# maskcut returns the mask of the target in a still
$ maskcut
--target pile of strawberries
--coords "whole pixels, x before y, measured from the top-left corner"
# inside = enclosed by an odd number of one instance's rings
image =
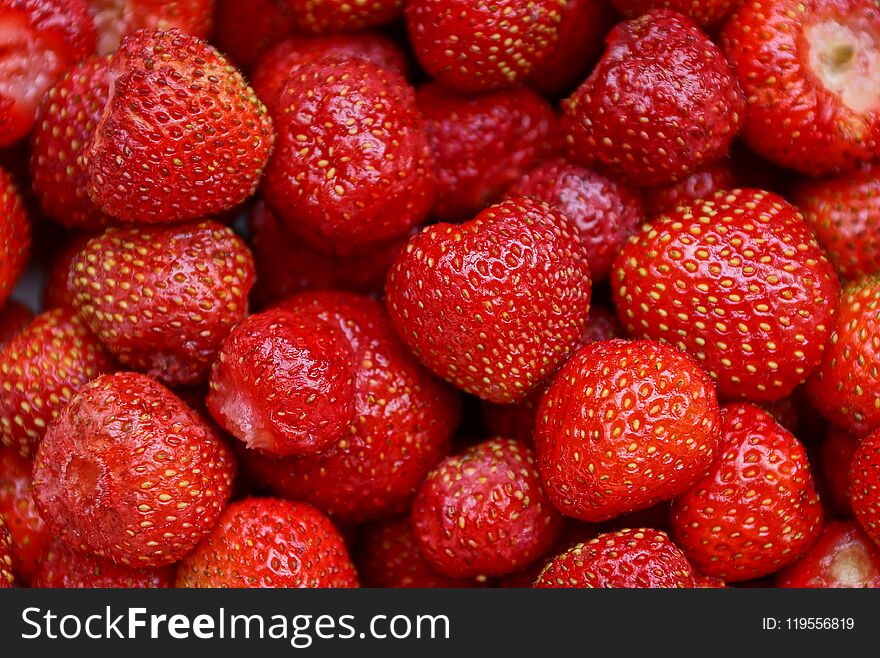
[[[880,6],[870,0],[613,0],[276,0],[0,0],[0,441],[0,587],[573,587],[880,587]],[[44,286],[38,315],[20,303],[36,283]]]

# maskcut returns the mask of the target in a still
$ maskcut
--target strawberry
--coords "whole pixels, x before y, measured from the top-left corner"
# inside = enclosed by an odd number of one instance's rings
[[[3,516],[0,514],[0,589],[13,587],[15,584],[15,578],[12,569],[12,538],[4,522]]]
[[[307,315],[295,313],[285,309],[273,309],[251,316],[235,328],[224,342],[211,374],[208,406],[211,414],[219,424],[251,448],[264,449],[278,455],[319,453],[334,445],[354,417],[355,399],[354,377],[356,370],[355,355],[344,334],[331,324]]]
[[[254,280],[254,266],[249,248],[230,229],[214,222],[206,221],[197,224],[111,229],[89,241],[73,263],[68,282],[77,312],[122,364],[147,373],[169,384],[188,384],[204,381],[224,339],[233,326],[246,316],[247,298]]]
[[[12,562],[13,570],[21,581],[29,583],[36,572],[43,553],[50,541],[51,537],[37,509],[32,496],[32,466],[31,461],[3,447],[0,451],[0,517],[4,518],[13,541],[12,548]]]
[[[327,58],[299,66],[286,82],[274,113],[278,136],[276,150],[268,166],[263,190],[265,199],[292,234],[300,237],[311,247],[327,253],[341,255],[386,244],[405,235],[424,220],[432,201],[433,185],[429,148],[422,120],[416,108],[412,90],[400,74],[359,58]]]
[[[745,101],[730,67],[723,55],[691,19],[667,10],[655,10],[639,18],[618,24],[607,37],[607,49],[590,76],[563,105],[565,130],[572,153],[586,165],[635,185],[655,185],[674,181],[724,156],[743,121]]]
[[[880,588],[880,550],[854,521],[828,523],[824,528],[819,538],[804,556],[778,573],[776,577],[776,586],[783,588]]]
[[[727,584],[721,579],[715,578],[708,576],[703,576],[695,574],[694,587],[704,589],[723,588],[727,588]]]
[[[826,436],[819,449],[818,467],[825,485],[830,501],[832,509],[839,515],[845,518],[850,518],[854,515],[849,496],[850,476],[850,470],[859,442],[858,438],[839,428],[832,426],[827,429]]]
[[[657,9],[670,9],[690,17],[702,28],[707,30],[720,24],[731,13],[738,3],[737,0],[613,0],[613,5],[619,13],[628,18],[633,18]]]
[[[90,589],[101,588],[172,588],[175,580],[175,566],[170,566],[137,568],[90,555],[74,550],[58,540],[48,548],[43,557],[32,583],[33,588],[86,588]]]
[[[557,556],[579,544],[587,542],[600,534],[595,524],[588,524],[563,516],[564,526],[559,539],[537,559],[523,569],[504,576],[498,580],[498,586],[502,588],[515,588],[519,589],[532,588],[535,582],[542,572],[545,566]]]
[[[833,178],[803,181],[795,188],[792,198],[816,233],[817,237],[840,276],[845,279],[854,279],[867,275],[880,273],[880,193],[880,164],[861,167],[857,172]]]
[[[589,521],[600,521],[650,506],[683,493],[709,471],[719,443],[721,418],[712,383],[693,358],[654,341],[611,340],[594,343],[581,348],[568,360],[550,384],[538,407],[535,435],[543,484],[554,505],[567,515]]]
[[[661,340],[694,354],[717,384],[719,397],[769,401],[787,396],[818,364],[831,331],[840,288],[833,270],[811,232],[795,208],[773,193],[749,189],[717,192],[709,198],[684,205],[644,225],[616,257],[612,277],[614,301],[623,324],[631,335]]]
[[[873,0],[757,0],[741,3],[723,29],[722,45],[749,100],[743,137],[750,147],[773,162],[812,175],[854,168],[859,162],[875,159],[880,135],[880,72],[880,9]]]
[[[113,371],[115,367],[113,360],[96,337],[89,332],[85,325],[70,309],[59,308],[42,313],[26,328],[0,350],[0,437],[4,446],[13,448],[26,457],[33,455],[48,426],[57,416],[80,387],[101,374]]]
[[[683,552],[672,543],[665,532],[644,528],[635,528],[601,535],[585,543],[578,544],[549,562],[534,584],[535,588],[687,588],[694,587],[695,575]]]
[[[643,203],[638,190],[616,182],[586,168],[559,159],[540,166],[528,173],[508,191],[508,196],[530,196],[557,208],[576,224],[582,240],[586,247],[593,282],[607,279],[614,257],[625,240],[633,233],[644,219]]]
[[[81,232],[69,236],[68,240],[59,245],[49,261],[45,280],[42,292],[42,307],[46,310],[62,307],[75,308],[74,300],[75,295],[68,283],[73,266],[82,250],[87,246],[89,241],[99,234],[95,232]]]
[[[511,86],[527,77],[536,66],[550,56],[559,38],[564,0],[535,0],[525,3],[514,0],[408,0],[406,7],[406,19],[409,38],[420,62],[428,73],[450,88],[465,92],[487,91]]]
[[[130,35],[141,29],[157,28],[163,30],[175,28],[197,37],[206,38],[211,31],[213,19],[214,0],[86,0],[93,16],[98,35],[98,51],[103,54],[109,54],[117,50],[123,37]]]
[[[574,223],[547,205],[527,198],[517,198],[489,207],[472,220],[458,226],[442,223],[430,226],[412,238],[389,272],[386,288],[387,304],[392,321],[400,337],[428,368],[465,391],[492,402],[518,402],[548,379],[580,342],[586,327],[591,288],[587,255]]]
[[[349,293],[322,292],[297,295],[284,304],[284,308],[304,316],[335,323],[347,338],[355,357],[355,411],[347,428],[338,434],[336,445],[324,453],[279,459],[257,451],[248,451],[244,461],[254,478],[282,497],[309,502],[340,521],[353,523],[384,518],[404,512],[424,477],[448,451],[449,442],[460,415],[458,398],[453,391],[430,376],[415,360],[395,335],[381,303]]]
[[[30,252],[31,240],[30,228],[23,201],[16,187],[7,171],[0,166],[0,233],[3,237],[0,247],[0,307],[4,304],[24,269]],[[2,25],[2,9],[0,9],[0,25]],[[2,57],[0,57],[0,70],[2,70]],[[0,99],[0,112],[2,112],[2,99]]]
[[[369,2],[358,2],[352,3],[347,0],[285,0],[294,18],[295,28],[300,31],[321,34],[340,32],[351,32],[386,24],[395,20],[403,14],[404,0],[373,0]]]
[[[722,159],[696,170],[687,176],[676,182],[645,188],[643,194],[648,216],[653,217],[662,213],[673,211],[680,205],[685,205],[696,200],[709,197],[719,190],[731,189],[737,187],[737,179],[732,169],[730,159]]]
[[[563,527],[562,518],[543,491],[533,451],[526,443],[508,439],[496,438],[482,442],[457,455],[446,458],[431,472],[421,486],[413,503],[411,520],[413,532],[420,551],[430,566],[451,578],[494,576],[515,572],[534,561],[558,539]]]
[[[33,478],[34,496],[41,515],[53,533],[69,546],[120,563],[138,567],[170,564],[185,556],[214,525],[228,499],[235,470],[232,454],[214,431],[168,389],[148,377],[135,373],[119,373],[101,376],[82,387],[49,428],[36,454]]]
[[[309,505],[266,498],[248,498],[232,504],[225,510],[217,525],[182,562],[178,568],[177,587],[198,588],[257,588],[350,588],[358,586],[357,576],[342,537],[327,517]]]
[[[852,507],[856,518],[874,542],[880,545],[880,431],[876,431],[862,439],[854,454],[849,474],[849,495]]]
[[[476,96],[464,96],[451,92],[436,84],[426,84],[417,91],[417,102],[426,120],[426,129],[435,164],[437,191],[432,214],[446,221],[469,219],[489,205],[499,200],[506,190],[531,168],[561,150],[561,135],[558,119],[551,105],[529,89],[522,87]]]
[[[705,575],[721,578],[729,582],[747,580],[767,575],[794,561],[810,547],[821,531],[823,516],[822,507],[816,494],[805,451],[800,442],[764,411],[752,404],[738,403],[723,407],[722,442],[717,459],[708,475],[674,502],[671,517],[672,536],[696,569]]]
[[[7,146],[28,134],[34,123],[35,111],[43,95],[65,69],[94,52],[96,44],[95,29],[84,0],[0,0],[0,28],[4,35],[3,52],[0,56],[0,146]]]
[[[286,0],[252,0],[245,2],[238,0],[216,0],[215,25],[213,42],[235,62],[243,68],[251,68],[263,54],[289,36],[294,28],[294,18],[292,9]]]
[[[212,46],[197,38],[174,31],[143,30],[125,38],[112,63],[109,74],[116,80],[93,134],[81,156],[89,178],[88,194],[103,212],[124,221],[143,223],[164,223],[199,218],[231,208],[248,198],[255,190],[273,144],[273,130],[266,110],[240,75]]]
[[[605,306],[594,304],[590,308],[587,332],[587,338],[592,341],[600,341],[623,337],[623,329],[615,313]],[[584,340],[585,343],[590,341]]]
[[[31,310],[16,300],[10,299],[0,307],[0,350],[2,350],[3,346],[28,326],[33,319],[34,315]]]

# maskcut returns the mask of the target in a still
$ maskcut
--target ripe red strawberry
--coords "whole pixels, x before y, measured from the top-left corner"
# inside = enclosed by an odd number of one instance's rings
[[[0,349],[15,336],[28,326],[33,319],[34,315],[30,309],[13,299],[9,299],[0,308]]]
[[[244,68],[249,68],[255,64],[263,54],[289,36],[294,28],[294,18],[292,9],[286,0],[252,0],[245,2],[238,0],[216,0],[215,25],[213,41],[221,51],[226,53],[235,63]]]
[[[72,547],[131,566],[159,566],[175,562],[192,550],[213,527],[228,499],[235,470],[232,454],[214,430],[163,385],[138,373],[119,373],[100,377],[82,387],[49,428],[36,455],[33,480],[34,496],[42,517],[55,535]]]
[[[104,227],[113,221],[90,200],[88,193],[88,176],[79,159],[92,136],[109,96],[111,77],[109,69],[111,57],[95,56],[83,61],[70,69],[51,87],[40,105],[31,137],[31,152],[30,167],[33,189],[44,213],[66,227],[91,229]]]
[[[880,588],[880,550],[854,521],[827,523],[817,541],[802,558],[780,571],[776,577],[776,586],[784,588]]]
[[[88,194],[103,212],[125,221],[144,223],[164,223],[204,217],[233,207],[248,198],[256,188],[273,144],[272,126],[266,110],[239,73],[214,48],[198,38],[173,31],[144,30],[125,38],[111,65],[110,75],[115,77],[114,87],[94,132],[81,157],[89,177]]]
[[[275,152],[267,168],[264,189],[265,199],[288,229],[315,249],[340,255],[385,244],[403,236],[424,220],[432,201],[433,185],[429,148],[422,120],[415,105],[412,89],[400,74],[361,59],[327,58],[300,66],[286,82],[274,114],[278,138]]]
[[[616,257],[612,279],[614,299],[621,321],[631,335],[664,341],[692,353],[717,383],[719,397],[767,401],[786,397],[819,362],[831,331],[839,293],[837,278],[810,230],[796,209],[777,195],[759,190],[720,191],[707,199],[693,202],[645,224]]]
[[[597,283],[608,276],[614,258],[624,241],[633,233],[644,219],[644,209],[641,196],[637,190],[609,179],[586,168],[559,159],[539,166],[528,173],[509,190],[508,196],[530,196],[557,208],[576,224],[581,238],[587,249],[592,280]]]
[[[812,175],[853,168],[858,162],[875,159],[880,135],[880,42],[876,36],[880,31],[880,9],[873,0],[757,0],[741,3],[724,28],[722,43],[749,101],[743,135],[746,143],[758,153],[779,164]]]
[[[450,88],[466,92],[475,92],[508,87],[526,78],[537,65],[549,57],[559,38],[564,0],[536,0],[525,3],[514,0],[410,0],[406,6],[407,29],[412,45],[419,60],[428,73]]]
[[[875,543],[880,544],[880,431],[876,431],[862,439],[854,455],[850,470],[850,477],[849,492],[851,504],[856,518]]]
[[[845,518],[853,517],[853,511],[849,496],[850,476],[850,470],[855,454],[860,442],[858,438],[839,428],[832,426],[827,429],[826,436],[819,449],[818,466],[833,510]]]
[[[721,579],[705,576],[695,574],[694,588],[727,588],[727,584]]]
[[[3,516],[0,514],[0,589],[13,587],[15,584],[15,579],[12,567],[12,538],[4,522]]]
[[[728,405],[721,410],[724,418],[720,454],[709,474],[673,503],[671,519],[672,535],[697,570],[705,575],[722,578],[728,582],[748,580],[769,574],[794,561],[810,547],[822,530],[823,510],[814,488],[805,451],[796,438],[783,428],[767,413],[754,405],[741,403]]]
[[[295,27],[300,31],[321,34],[340,32],[353,32],[386,24],[395,20],[403,14],[404,0],[371,0],[371,2],[356,2],[352,3],[347,0],[285,0],[291,10]]]
[[[654,341],[613,340],[594,343],[581,348],[564,365],[549,386],[538,407],[535,437],[542,479],[553,504],[565,514],[588,521],[603,521],[680,495],[707,473],[718,447],[721,419],[712,383],[693,358]]]
[[[672,543],[665,532],[644,528],[635,528],[602,535],[586,543],[579,544],[553,559],[544,569],[535,584],[535,588],[690,588],[695,586],[695,575],[683,552]]]
[[[52,539],[37,509],[32,496],[32,463],[9,449],[3,447],[0,451],[0,517],[4,518],[13,541],[12,550],[12,562],[13,570],[22,583],[29,583],[36,572],[44,551]]]
[[[274,309],[251,316],[236,327],[224,342],[211,374],[208,406],[211,414],[219,424],[251,448],[264,449],[278,455],[321,453],[337,442],[355,416],[355,355],[344,334],[331,324],[307,315],[295,313],[285,309]]]
[[[880,309],[880,278],[866,277],[851,282],[844,287],[829,343],[820,363],[807,383],[806,389],[811,401],[820,413],[835,424],[860,437],[864,436],[880,426],[880,376],[876,365],[880,356]]]
[[[113,360],[96,337],[90,333],[83,322],[69,308],[59,308],[42,313],[26,328],[0,350],[0,438],[5,446],[14,448],[23,456],[33,456],[51,421],[55,419],[79,388],[99,375],[116,369]]]
[[[436,84],[426,84],[417,91],[417,102],[426,120],[426,129],[434,160],[437,189],[432,214],[445,221],[469,219],[489,205],[499,200],[506,190],[531,168],[561,150],[561,135],[558,118],[550,104],[528,88],[522,87],[476,96],[464,96],[451,92]]]
[[[613,4],[617,11],[628,18],[633,18],[657,9],[670,9],[690,17],[703,29],[713,28],[723,21],[733,10],[738,4],[736,0],[613,0]]]
[[[539,557],[558,539],[563,527],[562,518],[543,491],[533,451],[527,444],[509,439],[496,438],[485,441],[443,461],[431,472],[421,486],[413,503],[411,522],[417,544],[426,561],[435,569],[451,577],[497,576],[518,571]]]
[[[59,246],[49,261],[42,292],[42,307],[46,310],[62,307],[75,308],[74,300],[75,295],[68,282],[75,262],[81,252],[92,238],[96,237],[99,233],[91,232],[84,232],[71,235],[68,240]]]
[[[130,35],[141,29],[156,28],[162,30],[177,28],[188,34],[206,39],[211,30],[213,21],[214,0],[87,0],[98,34],[98,51],[103,54],[109,54],[117,50],[123,37]]]
[[[254,279],[253,259],[247,245],[228,228],[214,222],[206,221],[197,224],[111,229],[89,241],[73,263],[68,282],[77,311],[93,331],[122,364],[150,375],[172,385],[197,383],[205,380],[222,342],[233,326],[246,316],[247,298]]]
[[[794,190],[793,200],[814,230],[829,258],[842,278],[851,279],[867,275],[880,273],[880,164],[862,167],[856,172],[834,178],[802,181]]]
[[[591,288],[586,250],[573,223],[548,205],[524,197],[491,206],[472,220],[458,226],[442,223],[430,226],[410,240],[389,273],[386,289],[388,311],[398,334],[427,367],[465,391],[492,402],[518,402],[546,381],[582,340],[587,322]]]
[[[90,589],[101,588],[172,588],[175,581],[175,566],[171,566],[136,568],[74,550],[60,541],[55,541],[44,554],[38,570],[31,584],[35,588],[86,588]]]
[[[564,124],[573,154],[585,164],[636,185],[656,185],[676,180],[724,156],[743,121],[745,102],[732,70],[720,51],[691,19],[667,10],[655,10],[639,18],[621,23],[612,30],[607,39],[607,50],[590,76],[564,104]]]
[[[725,158],[710,164],[695,171],[678,181],[664,185],[648,187],[643,190],[643,194],[649,218],[662,213],[674,211],[679,205],[684,205],[699,199],[711,197],[716,191],[737,188],[737,179],[732,170],[730,160]]]
[[[3,237],[0,247],[0,305],[4,304],[25,267],[30,251],[31,241],[30,226],[25,212],[24,203],[16,187],[7,171],[0,166],[0,233]],[[2,25],[2,8],[0,8],[0,25]],[[0,71],[2,71],[2,56],[0,56]],[[2,98],[0,98],[0,112],[2,112]]]
[[[304,293],[290,299],[284,306],[302,316],[309,316],[336,324],[349,340],[358,367],[355,379],[355,412],[350,425],[337,435],[337,444],[324,454],[278,459],[258,451],[248,451],[244,459],[255,481],[262,483],[281,497],[306,501],[341,521],[354,523],[387,517],[405,512],[417,488],[427,474],[448,451],[449,441],[460,416],[459,401],[454,391],[429,375],[399,341],[381,304],[368,298],[346,293]]]
[[[222,588],[350,588],[358,586],[357,576],[342,537],[327,517],[309,505],[266,498],[248,498],[232,504],[225,510],[217,525],[181,563],[177,576],[177,587]]]
[[[0,146],[7,146],[25,136],[33,126],[36,109],[43,95],[65,69],[94,52],[96,43],[95,29],[84,0],[0,0],[0,27],[5,35],[3,52],[0,60]]]
[[[607,307],[594,304],[590,307],[587,337],[592,341],[600,341],[623,337],[623,329],[616,315]]]

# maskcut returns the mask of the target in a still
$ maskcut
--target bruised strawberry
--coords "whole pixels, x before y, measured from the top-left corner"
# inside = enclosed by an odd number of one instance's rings
[[[25,583],[29,583],[36,572],[43,553],[50,541],[51,537],[37,509],[32,496],[32,463],[9,449],[3,448],[0,451],[0,514],[5,520],[13,541],[12,550],[12,567],[19,579]]]
[[[617,256],[612,277],[614,299],[620,319],[631,335],[664,341],[694,355],[715,381],[721,398],[744,398],[754,401],[768,401],[785,397],[810,374],[819,362],[831,331],[839,294],[838,280],[811,231],[795,208],[775,194],[757,190],[720,191],[709,198],[685,205],[644,225]]]
[[[0,350],[8,342],[28,326],[33,319],[34,315],[32,311],[16,300],[9,299],[0,309]]]
[[[31,232],[23,201],[6,169],[0,168],[0,236],[4,236],[0,244],[0,305],[4,304],[23,271],[30,252],[31,240]],[[0,27],[2,27],[2,13],[0,13]]]
[[[176,587],[195,588],[349,588],[358,586],[357,576],[342,537],[327,517],[309,505],[266,498],[248,498],[232,504],[225,510],[216,526],[183,561],[178,568]]]
[[[880,545],[880,431],[876,431],[863,438],[855,452],[850,469],[849,480],[849,492],[851,504],[856,518],[874,542]]]
[[[561,135],[558,118],[550,104],[528,88],[523,87],[475,96],[465,96],[451,92],[436,84],[426,84],[417,91],[417,102],[426,120],[426,129],[434,160],[437,189],[432,214],[446,221],[468,219],[499,199],[507,189],[531,168],[561,149]]]
[[[776,577],[776,586],[784,588],[880,588],[880,550],[855,522],[831,522],[825,526],[820,537],[804,556],[781,571]]]
[[[416,108],[412,89],[399,74],[362,59],[327,58],[300,66],[286,82],[274,113],[278,137],[275,151],[267,169],[263,191],[266,200],[289,231],[320,251],[339,255],[383,245],[403,236],[424,220],[432,202],[433,188],[429,147],[422,120]]]
[[[741,3],[724,28],[722,45],[734,68],[748,100],[743,137],[750,147],[773,162],[813,175],[854,168],[859,162],[875,159],[880,135],[880,9],[873,0],[756,0]]]
[[[0,436],[4,446],[15,448],[22,456],[32,456],[51,421],[55,419],[79,388],[99,375],[115,370],[113,360],[96,337],[90,333],[83,322],[69,309],[59,308],[42,313],[26,328],[0,350]]]
[[[177,28],[188,34],[206,39],[211,30],[215,0],[86,0],[93,16],[98,35],[98,51],[102,54],[108,54],[117,50],[123,37],[130,35],[141,29],[157,28],[163,30]]]
[[[567,515],[589,521],[601,521],[679,496],[708,472],[719,444],[721,419],[712,383],[692,357],[654,341],[611,340],[590,344],[577,351],[552,380],[538,408],[535,436],[543,484],[554,505]]]
[[[285,0],[294,19],[295,28],[300,31],[321,34],[340,32],[351,32],[382,25],[395,20],[403,14],[404,0],[372,0],[368,2],[351,2],[347,0]]]
[[[673,183],[645,188],[643,194],[648,216],[652,217],[662,213],[673,211],[680,205],[685,205],[699,199],[710,197],[719,190],[732,189],[737,187],[737,180],[732,170],[730,160],[722,159],[695,171],[678,181]]]
[[[825,438],[819,449],[818,465],[832,506],[835,512],[846,518],[852,517],[853,511],[849,496],[850,470],[859,442],[858,438],[839,428],[832,426],[828,430]]]
[[[133,373],[104,374],[81,388],[47,431],[35,458],[33,482],[34,496],[41,515],[53,533],[71,547],[130,566],[160,566],[175,562],[191,551],[215,524],[228,499],[235,470],[233,455],[212,428],[164,386],[144,375]]]
[[[410,240],[389,273],[386,287],[387,305],[395,329],[412,351],[434,372],[468,392],[493,402],[517,402],[544,383],[582,340],[587,322],[591,288],[587,254],[573,222],[545,204],[526,198],[517,198],[489,207],[472,220],[458,226],[442,223],[430,226]]]
[[[105,213],[124,221],[142,223],[165,223],[204,217],[236,206],[254,193],[273,144],[272,126],[266,110],[239,73],[214,48],[198,38],[173,31],[144,30],[125,38],[111,65],[109,75],[116,79],[92,137],[81,156],[89,177],[88,192],[91,199]]]
[[[3,516],[0,514],[0,589],[13,587],[15,584],[15,579],[12,567],[12,538],[4,522]]]
[[[236,63],[243,68],[249,68],[255,64],[263,54],[289,36],[294,28],[294,18],[292,9],[286,0],[252,0],[245,2],[238,0],[216,0],[215,25],[213,42]]]
[[[736,0],[613,0],[614,7],[623,15],[629,18],[633,18],[657,9],[670,9],[690,17],[703,29],[715,27],[725,19],[738,4]]]
[[[635,528],[602,535],[586,543],[579,544],[553,559],[545,568],[535,583],[535,588],[690,588],[694,586],[695,575],[683,552],[672,543],[665,532],[644,528]]]
[[[138,568],[122,564],[75,550],[57,540],[45,553],[40,563],[39,568],[31,584],[35,588],[86,588],[90,589],[103,588],[119,589],[124,588],[172,588],[175,581],[175,569],[174,565]]]
[[[92,330],[123,365],[142,371],[169,384],[189,384],[204,381],[224,339],[234,325],[243,319],[247,311],[247,298],[254,279],[253,259],[245,243],[227,227],[207,221],[196,224],[110,229],[89,241],[73,263],[68,282],[77,311]]]
[[[534,561],[556,541],[562,529],[562,518],[543,491],[533,451],[527,444],[509,439],[496,438],[477,444],[459,455],[448,457],[429,474],[414,500],[411,519],[413,531],[419,550],[433,568],[451,577],[495,576],[515,572]]]
[[[721,52],[690,19],[669,10],[655,10],[641,17],[616,26],[607,38],[607,50],[590,76],[564,104],[564,125],[573,155],[585,164],[635,185],[655,185],[674,181],[724,156],[743,121],[745,101],[730,67]]]
[[[721,578],[729,582],[748,580],[769,574],[794,561],[810,547],[822,529],[823,511],[814,487],[805,450],[796,438],[783,428],[766,412],[751,404],[732,404],[723,408],[722,442],[719,456],[708,475],[674,502],[671,518],[672,535],[697,570],[705,575]]]

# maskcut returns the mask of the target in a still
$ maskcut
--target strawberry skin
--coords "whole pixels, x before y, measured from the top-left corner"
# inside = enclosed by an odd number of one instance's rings
[[[0,516],[0,589],[13,587],[15,584],[15,579],[12,567],[12,539],[2,516]]]
[[[34,317],[33,312],[28,308],[15,300],[11,299],[0,307],[0,349],[13,338],[28,326]]]
[[[342,32],[352,32],[382,25],[395,20],[403,14],[404,0],[372,0],[368,2],[356,2],[352,3],[347,0],[285,0],[294,18],[294,24],[297,31],[319,34]]]
[[[426,477],[413,503],[411,523],[419,550],[433,568],[451,577],[497,576],[518,571],[539,557],[558,539],[563,527],[562,518],[543,491],[533,451],[526,443],[496,437],[478,444],[457,455],[446,458]]]
[[[635,185],[653,185],[671,182],[724,156],[743,121],[745,101],[730,67],[720,51],[691,19],[668,10],[655,10],[639,18],[619,24],[607,37],[607,49],[590,76],[563,105],[563,122],[573,155],[585,164]]]
[[[736,0],[613,0],[613,5],[619,13],[628,18],[633,18],[657,9],[670,9],[690,17],[702,28],[707,30],[716,26],[720,23],[730,14],[737,4]]]
[[[294,28],[294,19],[293,12],[286,0],[252,0],[246,3],[239,0],[216,0],[215,27],[212,40],[221,52],[228,53],[229,57],[241,67],[248,69],[258,62],[261,56],[271,48],[290,36]]]
[[[601,535],[586,543],[578,544],[549,562],[534,584],[535,588],[690,588],[695,586],[695,575],[683,552],[672,543],[666,533],[648,528],[635,528]]]
[[[125,221],[141,223],[166,223],[204,217],[236,206],[254,193],[273,144],[273,130],[265,108],[244,80],[214,48],[198,38],[173,31],[144,30],[125,38],[111,65],[110,75],[115,77],[113,89],[82,157],[89,178],[88,194],[104,213]]]
[[[123,37],[130,35],[141,29],[155,28],[165,30],[176,28],[188,34],[205,39],[210,33],[213,21],[214,0],[87,0],[98,34],[98,51],[102,54],[109,54],[117,50]]]
[[[232,504],[225,510],[217,525],[182,562],[178,569],[176,586],[187,588],[352,588],[358,586],[357,576],[342,537],[327,517],[309,505],[266,498],[248,498]]]
[[[581,348],[568,360],[550,384],[538,407],[535,435],[543,484],[554,505],[564,513],[586,521],[601,521],[650,506],[683,493],[709,471],[719,443],[721,418],[712,382],[692,357],[654,341],[611,340],[594,343]]]
[[[85,588],[89,589],[152,588],[172,588],[175,581],[175,567],[171,565],[156,567],[135,568],[74,550],[57,540],[44,554],[38,570],[31,584],[35,588]]]
[[[0,453],[0,517],[4,517],[13,541],[12,548],[12,563],[13,569],[19,580],[24,583],[29,583],[36,572],[44,551],[52,540],[51,536],[37,509],[32,496],[32,462],[7,448],[1,448]]]
[[[776,578],[776,586],[784,588],[880,588],[880,550],[854,521],[828,523],[824,528],[818,540],[800,560],[780,571]]]
[[[849,494],[852,507],[856,518],[867,533],[876,544],[880,545],[880,430],[870,434],[861,441],[854,455],[850,470]]]
[[[738,188],[737,179],[732,170],[730,159],[722,159],[695,171],[678,181],[664,185],[649,187],[642,190],[648,216],[653,217],[662,213],[673,211],[680,205],[685,205],[693,201],[709,197],[719,190]]]
[[[180,560],[212,529],[229,497],[236,466],[231,452],[209,425],[164,386],[144,375],[133,373],[104,374],[81,388],[50,427],[40,445],[34,462],[34,496],[41,515],[54,534],[73,548],[131,566],[160,566]]]
[[[644,225],[616,257],[612,279],[613,298],[622,322],[631,335],[667,342],[694,355],[716,383],[720,399],[743,398],[758,402],[784,398],[818,365],[831,331],[839,294],[837,277],[811,232],[796,209],[774,193],[748,189],[718,192],[709,198],[684,205]]]
[[[8,172],[0,167],[0,235],[4,236],[0,244],[0,305],[4,304],[23,271],[30,252],[31,242],[31,232],[23,201]]]
[[[850,470],[855,454],[860,442],[858,438],[839,428],[830,426],[819,449],[818,466],[824,483],[823,496],[827,491],[827,498],[823,502],[830,502],[833,511],[844,518],[851,518],[854,514],[849,496]]]
[[[700,573],[730,582],[748,580],[766,575],[795,560],[811,546],[821,531],[823,511],[814,487],[806,454],[800,442],[764,411],[752,404],[738,403],[723,407],[722,443],[719,456],[708,475],[673,503],[671,518],[672,536],[694,566]]]
[[[546,380],[581,342],[587,324],[591,287],[587,252],[573,223],[551,207],[531,199],[517,198],[489,207],[472,220],[457,226],[445,223],[429,226],[411,239],[388,274],[386,300],[392,322],[401,338],[429,369],[464,390],[486,400],[503,403],[520,401]]]

